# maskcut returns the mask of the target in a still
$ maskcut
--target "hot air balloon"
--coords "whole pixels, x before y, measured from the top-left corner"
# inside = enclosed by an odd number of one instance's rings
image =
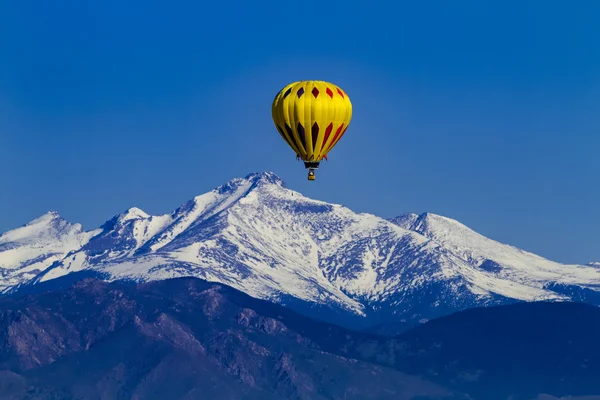
[[[302,160],[308,172],[308,180],[315,180],[315,171],[324,157],[327,161],[327,155],[343,136],[351,120],[352,114],[352,105],[348,96],[342,89],[332,83],[321,81],[299,81],[287,85],[276,96],[272,105],[272,116],[276,127],[283,139],[295,153],[297,158]]]

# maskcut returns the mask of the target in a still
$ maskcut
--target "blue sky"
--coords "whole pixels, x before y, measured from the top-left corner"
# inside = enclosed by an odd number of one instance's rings
[[[488,236],[562,262],[600,261],[600,23],[600,2],[524,1],[391,1],[387,2],[319,1],[287,2],[108,0],[66,0],[59,3],[23,0],[3,4],[0,25],[0,232],[20,225],[53,208],[65,218],[91,228],[132,205],[151,213],[164,213],[230,179],[266,169],[279,174],[290,187],[314,198],[344,204],[355,210],[390,217],[406,212],[432,212],[455,218]],[[328,80],[342,86],[352,99],[355,114],[349,129],[312,184],[272,125],[269,106],[276,92],[287,83],[304,79]]]

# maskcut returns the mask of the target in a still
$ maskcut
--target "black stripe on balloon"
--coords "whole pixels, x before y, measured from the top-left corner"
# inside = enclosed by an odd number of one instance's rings
[[[291,140],[295,142],[293,138],[294,138],[293,132],[291,127],[286,123],[285,123],[284,127],[289,136],[290,140]],[[300,152],[303,150],[302,146],[296,146]]]
[[[276,126],[281,135],[288,145],[293,149],[294,147],[291,143],[289,138],[288,137],[278,125]]]
[[[318,137],[319,129],[317,122],[315,122],[312,127],[311,133],[312,139],[313,148],[313,152],[315,151]]]
[[[303,145],[305,149],[307,149],[307,145],[306,141],[305,132],[303,125],[299,122],[298,121],[297,127],[298,133],[300,137],[302,145]]]

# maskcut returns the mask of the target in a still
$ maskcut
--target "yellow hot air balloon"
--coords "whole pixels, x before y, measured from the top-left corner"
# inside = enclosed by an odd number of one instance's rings
[[[343,136],[351,120],[352,114],[352,105],[348,96],[342,89],[332,83],[321,81],[299,81],[287,85],[276,96],[272,105],[272,116],[277,129],[284,140],[293,150],[298,158],[304,161],[305,166],[309,171],[308,180],[315,180],[315,172],[323,158],[327,159],[327,155]]]

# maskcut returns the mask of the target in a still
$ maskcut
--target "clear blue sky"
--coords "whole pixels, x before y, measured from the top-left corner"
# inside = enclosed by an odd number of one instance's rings
[[[132,205],[151,213],[167,213],[194,195],[203,193],[232,178],[258,171],[273,170],[292,188],[314,198],[344,204],[355,210],[390,217],[406,212],[432,212],[455,218],[488,236],[559,261],[584,262],[600,259],[600,1],[300,1],[241,1],[67,0],[59,2],[22,0],[3,3],[0,20],[0,231],[16,227],[53,208],[67,219],[91,228]],[[271,101],[278,90],[289,82],[304,79],[330,80],[344,88],[353,100],[355,118],[314,183],[306,182],[306,173],[274,129],[270,114]]]

